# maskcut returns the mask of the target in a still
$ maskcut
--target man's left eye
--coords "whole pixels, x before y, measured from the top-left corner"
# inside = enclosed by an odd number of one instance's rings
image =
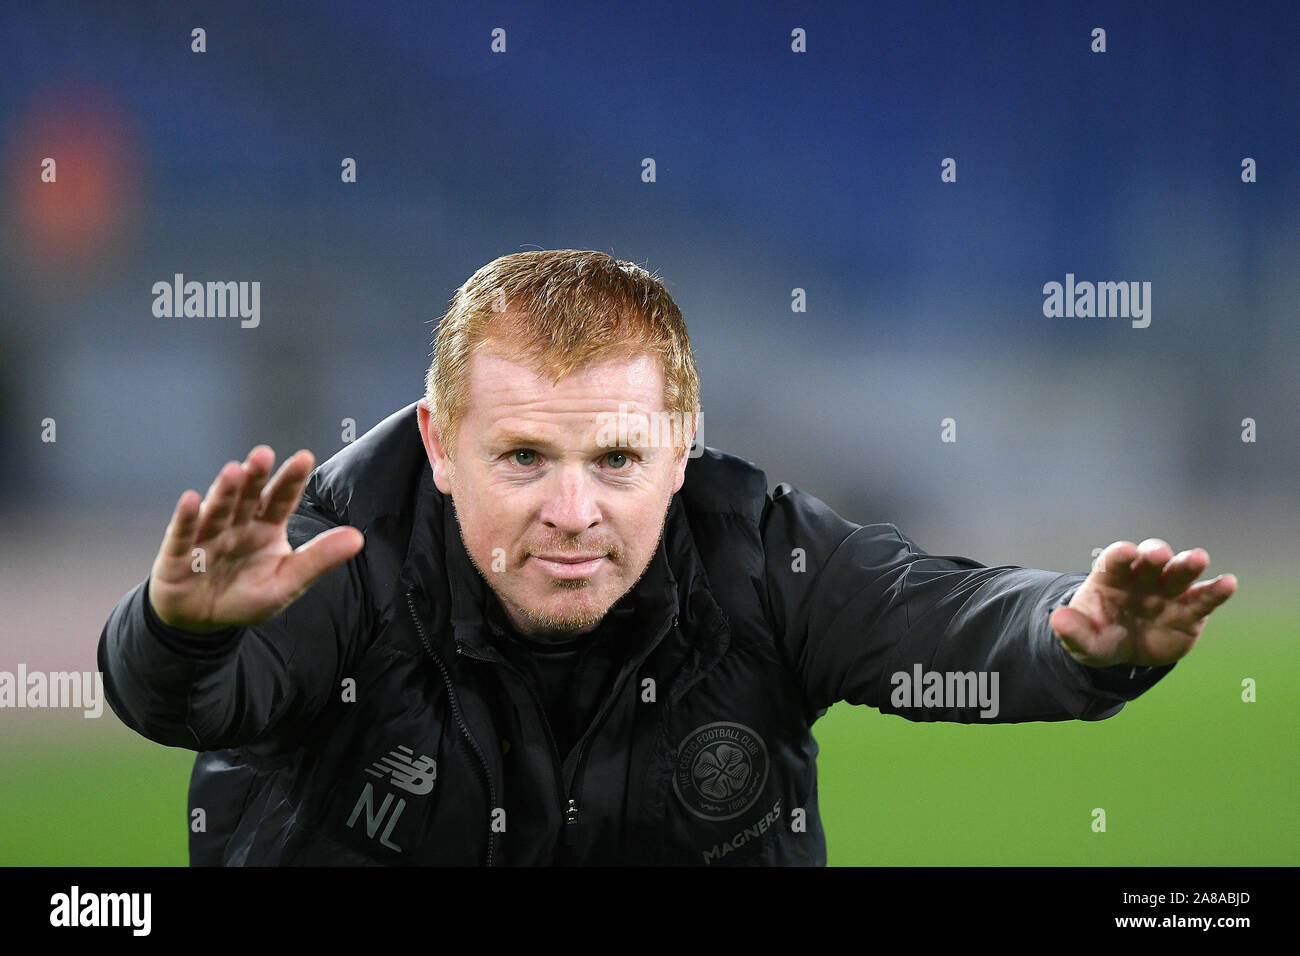
[[[629,459],[625,454],[619,453],[611,453],[606,456],[606,460],[612,469],[617,470],[623,470],[629,463]]]

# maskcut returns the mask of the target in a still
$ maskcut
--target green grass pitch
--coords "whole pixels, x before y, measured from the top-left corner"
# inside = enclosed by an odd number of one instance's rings
[[[974,726],[914,723],[867,709],[837,705],[814,728],[820,744],[820,799],[831,865],[1294,865],[1300,858],[1300,835],[1295,809],[1300,763],[1295,735],[1299,722],[1300,656],[1288,600],[1242,602],[1240,597],[1213,617],[1202,642],[1165,680],[1109,721]],[[192,754],[152,744],[123,730],[110,747],[100,738],[6,742],[0,752],[0,863],[8,865],[186,865],[186,796]],[[1241,682],[1247,676],[1258,681],[1258,701],[1242,703]],[[1094,807],[1106,812],[1106,833],[1092,831]]]

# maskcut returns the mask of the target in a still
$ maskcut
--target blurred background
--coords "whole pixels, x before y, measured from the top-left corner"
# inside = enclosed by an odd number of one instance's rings
[[[1202,546],[1241,582],[1195,652],[1148,695],[1108,722],[981,727],[918,725],[842,705],[817,724],[831,863],[1295,863],[1297,604],[1300,326],[1299,7],[1179,3],[1054,5],[659,3],[648,9],[592,4],[54,2],[0,9],[0,670],[93,670],[98,636],[117,599],[146,576],[176,498],[261,441],[283,456],[305,446],[323,460],[342,446],[344,418],[361,432],[421,395],[433,328],[456,288],[488,260],[528,248],[596,248],[660,273],[686,317],[701,368],[704,441],[752,460],[859,522],[893,521],[929,552],[1064,571],[1088,569],[1095,547],[1157,535],[1178,549]],[[0,863],[185,864],[185,792],[192,755],[146,742],[104,711],[0,710]],[[187,280],[260,282],[260,320],[154,317],[152,286],[180,272]],[[1043,285],[1075,280],[1151,282],[1150,327],[1119,318],[1045,318]],[[1115,821],[1106,835],[1088,829],[1098,805]],[[1240,700],[1245,677],[1260,682],[1257,702]],[[955,159],[956,182],[941,182],[943,159]],[[341,181],[343,159],[355,159],[356,182]],[[1244,158],[1257,163],[1257,182],[1242,182]],[[945,418],[956,420],[956,442],[940,440]],[[791,51],[794,29],[806,31],[806,53]],[[492,53],[493,29],[505,30],[505,53]]]

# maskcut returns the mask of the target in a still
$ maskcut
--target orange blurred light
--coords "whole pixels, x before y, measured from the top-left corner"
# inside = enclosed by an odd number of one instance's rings
[[[14,126],[8,146],[10,199],[14,227],[9,238],[29,265],[81,272],[93,271],[124,244],[139,197],[140,168],[144,158],[125,114],[100,91],[64,88],[47,92],[28,108]],[[43,182],[44,160],[53,158],[55,182]]]

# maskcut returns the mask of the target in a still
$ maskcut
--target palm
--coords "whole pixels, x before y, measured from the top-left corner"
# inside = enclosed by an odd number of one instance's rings
[[[1087,578],[1067,606],[1053,612],[1050,623],[1073,658],[1089,666],[1102,667],[1125,663],[1142,666],[1171,664],[1186,655],[1200,638],[1208,614],[1236,592],[1236,577],[1228,574],[1200,584],[1191,583],[1209,566],[1209,554],[1199,548],[1174,555],[1166,542],[1149,538],[1139,546],[1126,541],[1114,542],[1099,556]]]
[[[214,481],[205,499],[187,491],[180,499],[151,572],[149,597],[158,616],[169,625],[196,632],[212,632],[234,625],[255,625],[281,611],[322,575],[357,552],[365,541],[357,530],[346,526],[329,530],[294,551],[287,539],[287,523],[299,500],[314,461],[309,452],[292,456],[268,482],[275,455],[267,446],[257,446],[243,465],[228,463]]]

